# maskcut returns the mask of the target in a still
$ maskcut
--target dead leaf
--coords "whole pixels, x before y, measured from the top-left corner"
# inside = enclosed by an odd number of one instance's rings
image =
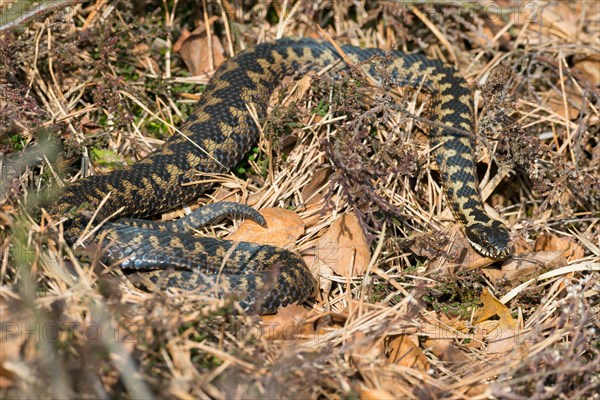
[[[424,342],[424,346],[430,350],[437,358],[446,363],[451,364],[455,368],[459,367],[464,364],[465,365],[473,361],[462,351],[454,345],[454,340],[447,338],[429,338]]]
[[[152,73],[157,74],[159,71],[159,66],[157,62],[150,55],[150,48],[146,43],[142,43],[135,45],[132,49],[132,53],[137,57],[137,61],[138,65]]]
[[[513,255],[517,255],[523,253],[527,253],[533,251],[533,248],[530,242],[529,242],[522,237],[521,236],[517,236],[512,242],[513,250]]]
[[[539,252],[543,251],[547,252],[556,251],[562,251],[562,255],[569,261],[577,260],[584,257],[585,249],[573,239],[568,237],[559,237],[555,235],[543,234],[538,237],[535,243],[535,251]]]
[[[471,386],[465,393],[468,398],[492,398],[492,390],[490,385],[486,383],[476,383]]]
[[[312,321],[307,321],[307,316],[310,311],[303,307],[298,305],[293,304],[278,310],[277,314],[271,315],[265,315],[260,317],[263,323],[262,327],[263,337],[269,340],[295,341],[301,338],[312,338],[317,334]]]
[[[326,299],[329,294],[331,290],[332,284],[332,280],[327,278],[327,276],[333,276],[334,272],[329,266],[313,255],[307,255],[303,256],[303,260],[308,267],[310,272],[313,277],[318,277],[318,296],[321,300]]]
[[[38,343],[32,337],[28,332],[22,330],[31,325],[31,320],[21,319],[17,319],[17,314],[22,319],[24,315],[15,310],[19,308],[13,306],[6,299],[0,298],[0,316],[2,316],[2,324],[0,324],[0,388],[6,388],[11,386],[20,380],[19,377],[28,376],[32,376],[32,371],[29,370],[29,362],[37,356]],[[27,312],[27,317],[32,317]]]
[[[549,28],[549,32],[556,36],[565,38],[566,39],[573,39],[577,37],[579,26],[578,16],[573,11],[568,2],[556,2],[540,8],[542,12],[540,17],[547,28]]]
[[[326,212],[329,208],[326,203],[323,194],[317,193],[311,197],[311,201],[307,204],[305,209],[303,213],[303,219],[307,227],[315,225],[322,219],[327,218],[327,214]]]
[[[455,224],[449,233],[450,240],[448,246],[445,248],[444,255],[436,258],[430,263],[430,270],[446,270],[451,271],[458,268],[462,268],[468,270],[479,269],[489,265],[495,262],[493,259],[482,256],[474,250],[464,235],[458,224]]]
[[[510,259],[502,265],[502,270],[509,278],[515,279],[522,278],[529,273],[534,272],[542,268],[547,269],[556,269],[567,265],[567,260],[560,249],[556,251],[541,251],[529,253],[522,253],[517,257]]]
[[[381,389],[367,388],[360,388],[359,393],[360,391],[360,400],[396,400],[398,396],[387,391]]]
[[[476,325],[474,333],[474,337],[480,337],[487,342],[487,344],[483,351],[488,354],[497,353],[502,353],[513,350],[518,341],[519,333],[517,329],[506,326],[503,326],[501,320],[487,320]]]
[[[567,105],[566,109],[562,94],[554,90],[545,93],[548,97],[546,104],[553,112],[565,119],[571,120],[575,118],[579,115],[579,112],[583,105],[583,99],[580,93],[565,88],[565,94]],[[560,83],[556,84],[560,86]]]
[[[267,208],[260,211],[260,213],[265,219],[267,223],[267,228],[263,228],[258,224],[250,220],[243,221],[237,231],[227,237],[228,240],[249,242],[270,245],[283,248],[292,246],[295,242],[304,232],[305,227],[301,218],[293,211],[281,208]]]
[[[591,85],[600,86],[600,54],[593,54],[575,63],[574,68],[580,71],[585,78],[587,80],[593,84]]]
[[[481,298],[483,302],[483,307],[476,312],[474,317],[476,330],[475,335],[481,335],[488,343],[485,349],[485,353],[497,353],[511,350],[518,342],[516,339],[519,334],[518,324],[513,318],[508,308],[503,304],[486,288],[482,293]],[[488,320],[494,316],[498,316],[500,320]]]
[[[428,360],[421,350],[418,345],[418,338],[413,335],[401,335],[390,339],[388,346],[389,350],[388,360],[393,363],[410,368],[419,370],[426,373],[431,368]]]
[[[317,246],[317,254],[318,258],[330,267],[339,275],[345,277],[354,277],[363,275],[367,269],[371,256],[369,246],[360,226],[358,219],[355,214],[344,214],[335,221],[327,231],[319,240]]]
[[[312,77],[309,75],[305,75],[296,82],[296,88],[293,93],[289,94],[283,102],[283,106],[287,106],[292,103],[303,98],[306,94],[310,88],[312,84]]]
[[[196,28],[192,33],[184,29],[180,37],[172,49],[179,53],[192,75],[197,76],[211,73],[223,63],[225,59],[224,54],[224,50],[217,36],[211,34],[212,61],[211,58],[211,51],[209,51],[209,40],[204,26]]]
[[[353,362],[363,378],[365,383],[364,396],[367,398],[387,398],[387,393],[394,393],[393,398],[404,397],[401,395],[411,393],[412,388],[407,387],[392,374],[383,372],[376,365],[384,366],[390,362],[385,355],[385,344],[386,337],[378,337],[368,336],[362,332],[358,331],[352,335],[349,341],[350,355]],[[394,358],[398,365],[404,365],[403,362],[408,362],[412,359],[414,364],[421,373],[426,374],[427,370],[420,369],[425,362],[428,367],[428,361],[420,358],[415,351],[412,346],[415,346],[410,339],[406,339],[406,344],[394,354]],[[424,357],[418,348],[416,348],[417,352]],[[416,361],[413,357],[417,357]]]
[[[97,134],[101,132],[103,128],[102,126],[88,118],[89,117],[85,116],[79,121],[80,128],[83,132],[85,134]]]
[[[315,170],[309,182],[303,189],[301,193],[302,194],[302,198],[307,206],[315,203],[320,201],[323,197],[315,196],[323,187],[326,182],[333,172],[331,167],[326,167]]]
[[[510,261],[505,264],[501,270],[490,268],[481,269],[481,271],[488,280],[494,284],[498,284],[504,281],[506,285],[511,287],[529,278],[539,269],[527,263],[514,263],[512,266]],[[504,267],[508,265],[508,269]]]
[[[508,327],[512,329],[516,328],[516,321],[513,319],[509,309],[502,303],[486,288],[480,296],[484,306],[477,310],[474,317],[475,325],[489,319],[490,317],[497,316],[501,319],[499,321],[502,327]]]

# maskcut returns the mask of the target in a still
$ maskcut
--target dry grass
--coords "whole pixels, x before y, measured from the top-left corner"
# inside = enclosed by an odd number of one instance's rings
[[[4,151],[0,219],[0,396],[8,398],[127,397],[230,398],[597,398],[600,385],[600,276],[600,164],[600,10],[597,3],[492,2],[439,6],[354,1],[262,3],[256,7],[232,8],[239,2],[209,1],[205,13],[192,2],[126,4],[97,0],[30,23],[27,28],[0,36],[0,150]],[[350,70],[340,81],[325,73],[312,77],[309,88],[290,80],[274,95],[270,117],[261,124],[263,133],[253,158],[247,158],[234,174],[198,178],[215,182],[216,189],[198,202],[226,199],[244,202],[260,209],[272,207],[292,208],[302,219],[306,229],[294,246],[320,275],[321,293],[306,306],[283,311],[275,319],[230,316],[231,302],[194,294],[142,292],[132,287],[118,270],[75,257],[61,241],[54,240],[38,206],[56,193],[49,188],[144,157],[177,130],[212,72],[192,78],[172,47],[183,27],[211,20],[209,67],[221,45],[227,54],[279,36],[332,36],[338,43],[422,52],[455,65],[476,90],[481,188],[491,213],[506,221],[515,235],[516,257],[493,265],[475,256],[463,242],[446,205],[427,142],[427,96],[416,91],[387,91],[371,87],[361,75]],[[362,276],[338,276],[319,252],[322,239],[342,214],[357,215],[371,246]],[[40,126],[63,141],[63,156],[55,161],[52,143],[41,139]],[[218,224],[203,233],[224,237],[238,225]],[[495,307],[495,318],[480,317]],[[484,297],[488,289],[500,302]]]

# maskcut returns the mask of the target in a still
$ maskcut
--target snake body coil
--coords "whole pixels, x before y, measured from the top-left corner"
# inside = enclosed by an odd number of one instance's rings
[[[84,178],[67,187],[58,202],[51,207],[51,214],[60,215],[73,209],[95,210],[106,199],[95,218],[96,222],[102,221],[120,210],[118,217],[150,217],[197,198],[207,187],[194,183],[201,172],[225,172],[235,165],[257,141],[259,131],[249,110],[254,109],[259,119],[265,119],[269,96],[284,76],[292,75],[298,71],[320,68],[342,59],[330,43],[306,39],[281,39],[275,42],[260,44],[239,54],[222,65],[212,77],[194,111],[180,128],[180,134],[172,137],[158,150],[139,162],[108,174]],[[213,207],[200,219],[197,214],[176,225],[163,225],[142,220],[116,220],[103,225],[97,235],[105,235],[106,261],[124,260],[121,267],[130,271],[160,271],[170,267],[176,271],[164,274],[167,285],[186,288],[219,286],[217,294],[242,293],[241,304],[248,311],[263,313],[273,312],[280,306],[304,301],[312,292],[314,280],[298,256],[285,250],[269,246],[194,237],[186,232],[187,228],[203,224],[212,218],[210,214],[240,213],[259,219],[243,206],[237,209],[228,202],[225,212]],[[465,81],[453,68],[420,55],[408,55],[397,52],[390,55],[381,50],[342,46],[343,53],[353,62],[364,62],[359,67],[377,79],[382,67],[397,85],[423,86],[433,95],[432,118],[436,123],[430,128],[430,140],[441,174],[448,202],[474,248],[482,254],[495,258],[505,258],[509,251],[509,233],[503,225],[489,217],[484,210],[477,186],[472,135],[463,132],[473,132],[471,94]],[[80,233],[88,220],[80,216],[72,218],[66,237],[71,243]]]

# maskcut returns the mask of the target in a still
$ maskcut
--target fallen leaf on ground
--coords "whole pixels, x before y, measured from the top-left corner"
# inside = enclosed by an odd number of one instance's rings
[[[309,182],[303,189],[301,193],[302,194],[302,198],[307,206],[312,204],[317,203],[322,199],[322,196],[315,196],[315,194],[321,190],[328,179],[331,175],[333,171],[330,167],[326,167],[317,170],[314,172]]]
[[[573,90],[565,90],[565,94],[564,99],[562,93],[552,90],[551,92],[547,92],[548,99],[546,105],[555,113],[565,119],[571,120],[577,117],[583,105],[584,100],[580,93]],[[565,109],[565,100],[567,106]]]
[[[213,71],[225,61],[224,50],[217,36],[211,34],[210,47],[211,51],[209,51],[209,42],[206,30],[203,26],[197,28],[191,33],[184,28],[181,35],[173,47],[174,51],[179,53],[192,75],[196,76],[208,74]]]
[[[517,255],[521,253],[527,253],[533,251],[533,247],[531,243],[526,240],[522,237],[518,236],[512,241],[513,255]]]
[[[509,309],[502,303],[486,288],[481,295],[481,299],[484,305],[476,311],[474,318],[474,323],[476,324],[484,321],[494,316],[498,316],[502,325],[508,327],[515,328],[517,324],[515,320],[513,319]]]
[[[294,91],[286,97],[282,104],[284,106],[288,106],[294,101],[302,99],[306,94],[311,87],[312,83],[312,77],[309,75],[305,75],[300,79],[296,82],[296,86]]]
[[[446,363],[451,364],[455,368],[472,362],[472,360],[462,351],[454,345],[454,340],[447,338],[429,338],[424,342],[424,346],[430,350],[438,359]]]
[[[516,281],[525,279],[525,277],[542,269],[556,269],[567,265],[567,260],[563,254],[564,252],[560,250],[554,251],[540,251],[528,253],[522,253],[517,257],[511,259],[504,263],[501,270],[502,276]]]
[[[480,336],[487,341],[487,345],[484,351],[489,354],[503,352],[513,349],[518,342],[516,339],[519,334],[518,324],[513,318],[508,308],[503,304],[486,288],[482,293],[481,298],[483,302],[483,306],[475,313],[474,318],[476,331],[474,336]],[[499,320],[489,320],[493,316],[498,316]]]
[[[331,290],[332,286],[332,280],[327,277],[329,276],[333,276],[334,272],[329,266],[313,255],[306,255],[302,257],[304,262],[308,267],[310,272],[313,277],[318,277],[318,289],[319,287],[317,298],[320,300],[327,299]]]
[[[469,270],[478,269],[485,267],[495,262],[493,259],[482,256],[474,250],[464,235],[458,224],[455,224],[449,233],[450,240],[448,246],[445,248],[444,255],[436,257],[430,264],[430,270],[453,270],[457,268],[461,268]]]
[[[150,46],[144,43],[140,43],[133,47],[132,52],[137,58],[137,63],[142,67],[152,73],[157,74],[159,71],[159,66],[157,62],[150,55]]]
[[[265,315],[260,317],[263,323],[262,328],[263,336],[268,340],[273,340],[294,341],[303,338],[311,338],[318,334],[315,330],[313,322],[305,320],[310,311],[303,307],[298,305],[293,304],[286,307],[280,308],[276,314],[272,315]]]
[[[400,380],[388,369],[384,367],[391,364],[385,355],[385,344],[386,337],[368,336],[361,332],[356,332],[351,336],[349,346],[351,358],[364,380],[364,390],[360,391],[364,394],[364,398],[404,398],[412,392],[412,388],[407,386]],[[402,354],[397,354],[398,358],[402,357]],[[387,395],[392,393],[395,394],[391,397]],[[410,356],[404,360],[409,361]],[[417,368],[422,373],[426,373],[421,370]]]
[[[485,277],[492,283],[496,285],[498,284],[512,287],[513,286],[531,277],[538,268],[537,268],[529,263],[515,262],[510,261],[506,264],[508,268],[504,270],[504,265],[501,270],[492,268],[486,268],[481,270]]]
[[[302,215],[306,226],[309,227],[315,225],[320,221],[325,218],[327,218],[327,213],[325,212],[328,208],[323,195],[318,192],[311,197],[311,201],[307,203]]]
[[[569,4],[569,2],[557,2],[545,7],[541,7],[541,15],[537,17],[537,10],[531,17],[540,18],[546,28],[549,28],[550,33],[552,33],[556,36],[568,39],[577,37],[580,28],[579,17],[574,13],[572,8]]]
[[[350,354],[354,361],[358,362],[362,359],[369,360],[378,359],[382,357],[385,353],[384,339],[381,337],[377,337],[369,336],[364,333],[359,331],[354,334],[349,338],[348,347],[350,350]]]
[[[396,400],[398,396],[387,391],[381,389],[367,388],[360,388],[359,393],[360,391],[360,399],[365,400]]]
[[[267,208],[260,211],[260,213],[265,219],[267,223],[267,228],[263,228],[258,224],[250,220],[246,220],[241,223],[239,229],[234,233],[228,236],[226,240],[241,241],[270,245],[284,248],[293,245],[298,238],[304,233],[305,227],[301,218],[293,211],[281,208]]]
[[[555,235],[544,234],[538,237],[535,243],[535,252],[547,252],[562,251],[562,256],[564,256],[567,261],[571,261],[583,258],[584,254],[584,248],[571,238],[567,237],[559,237]]]
[[[600,85],[600,54],[592,54],[579,61],[575,64],[575,68],[580,71],[583,76],[594,85],[596,86]]]
[[[456,365],[473,361],[462,351],[456,347],[455,343],[464,341],[465,338],[470,338],[470,334],[464,321],[459,318],[451,318],[444,314],[440,313],[436,313],[434,317],[429,317],[425,318],[425,323],[421,324],[421,329],[416,333],[420,336],[427,337],[423,345],[442,361]],[[473,341],[467,346],[477,348]]]
[[[410,368],[419,370],[426,373],[430,369],[430,365],[426,357],[418,346],[418,340],[416,336],[402,335],[390,339],[388,346],[389,350],[388,360],[393,363]]]
[[[358,219],[355,214],[344,214],[335,221],[323,236],[319,239],[317,247],[317,256],[322,261],[339,275],[345,277],[354,277],[363,275],[366,271],[371,257],[369,246],[360,226]]]
[[[2,316],[2,322],[0,325],[0,388],[8,388],[20,380],[23,382],[23,377],[31,378],[32,372],[30,369],[30,362],[38,356],[37,350],[39,343],[32,339],[31,331],[26,331],[23,329],[31,329],[33,319],[31,320],[17,320],[17,314],[21,318],[24,316],[13,310],[19,310],[3,298],[0,298],[0,316]]]

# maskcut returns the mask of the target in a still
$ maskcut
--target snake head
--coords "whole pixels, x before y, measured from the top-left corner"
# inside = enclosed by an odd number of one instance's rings
[[[510,239],[510,232],[503,224],[498,221],[493,221],[491,225],[487,226],[482,224],[476,224],[465,228],[465,233],[468,240],[474,249],[480,254],[486,257],[492,258],[498,260],[506,259],[511,254]]]

